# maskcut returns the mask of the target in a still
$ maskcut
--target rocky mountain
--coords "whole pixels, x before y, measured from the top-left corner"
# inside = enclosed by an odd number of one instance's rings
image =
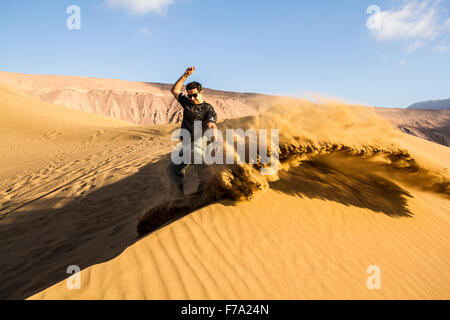
[[[448,147],[450,146],[450,110],[426,110],[400,109],[376,108],[376,113],[389,120],[402,131],[409,134],[420,137],[427,140],[444,145]]]
[[[164,84],[84,77],[66,76],[30,75],[0,71],[0,82],[7,84],[43,101],[109,117],[141,125],[149,125],[181,122],[183,111],[170,92],[171,84]],[[450,146],[450,110],[424,110],[375,108],[376,113],[389,120],[402,131],[446,146]],[[276,103],[295,100],[290,98],[250,93],[239,93],[205,89],[205,100],[213,105],[220,120],[253,115],[260,113]]]
[[[435,110],[450,110],[450,99],[444,99],[442,100],[433,100],[415,103],[408,107],[408,109],[414,109]]]
[[[182,109],[172,96],[170,89],[172,85],[164,84],[126,81],[122,80],[67,76],[29,75],[5,72],[0,71],[0,82],[7,84],[43,101],[105,116],[141,125],[161,124],[179,122],[182,118]],[[213,90],[204,88],[205,100],[215,107],[219,120],[256,114],[270,106],[270,100],[276,97],[247,93],[238,93]]]

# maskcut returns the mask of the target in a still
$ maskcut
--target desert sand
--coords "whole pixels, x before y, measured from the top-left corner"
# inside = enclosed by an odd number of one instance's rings
[[[139,236],[136,229],[139,221],[154,221],[155,209],[169,198],[166,171],[170,151],[175,144],[169,135],[178,125],[139,126],[43,102],[3,83],[0,87],[0,161],[2,165],[0,171],[0,298],[7,299],[450,299],[450,193],[449,188],[450,148],[403,133],[381,118],[370,108],[341,105],[321,106],[303,102],[293,105],[278,105],[261,115],[222,121],[219,128],[280,128],[281,169],[276,176],[262,177],[256,168],[248,165],[221,166],[208,173],[210,185],[204,205],[158,230]],[[71,264],[82,268],[80,289],[68,289],[66,270]],[[367,267],[377,265],[381,273],[380,290],[369,290]],[[188,175],[184,193],[193,193],[198,181],[194,169]]]

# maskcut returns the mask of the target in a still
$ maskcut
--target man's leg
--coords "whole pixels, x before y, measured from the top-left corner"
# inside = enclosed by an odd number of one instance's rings
[[[202,175],[202,171],[208,166],[204,164],[197,164],[199,165],[195,165],[196,170],[199,182],[196,193],[203,193],[204,189],[204,180]]]
[[[176,164],[171,160],[167,169],[167,173],[169,178],[170,194],[174,196],[175,198],[184,197],[184,186],[183,181],[189,165],[183,162]],[[184,150],[186,146],[182,145],[180,146],[176,146],[177,150],[174,150],[175,153],[178,152],[179,157],[183,158],[183,154],[185,150]]]
[[[167,171],[169,178],[170,189],[170,193],[176,197],[184,197],[184,190],[183,181],[187,170],[189,166],[188,164],[182,164],[184,163],[177,165],[175,164],[171,161],[167,169]]]
[[[202,173],[202,172],[207,166],[204,162],[204,156],[206,149],[207,144],[207,140],[203,138],[200,139],[194,142],[194,152],[197,152],[202,160],[200,164],[196,164],[193,166],[195,166],[199,182],[196,193],[203,193],[204,189],[204,179]]]

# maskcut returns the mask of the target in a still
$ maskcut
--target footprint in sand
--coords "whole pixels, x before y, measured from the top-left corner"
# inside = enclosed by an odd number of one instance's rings
[[[96,188],[96,184],[95,183],[97,179],[95,177],[89,180],[89,186],[90,184],[89,189],[90,190],[94,189]]]
[[[51,140],[56,138],[61,135],[65,133],[66,129],[66,127],[64,126],[61,127],[46,133],[40,138],[41,140],[46,139]]]
[[[88,141],[92,141],[99,138],[100,136],[106,132],[106,130],[102,130],[104,129],[97,131],[95,135],[94,133],[94,135],[90,137]]]

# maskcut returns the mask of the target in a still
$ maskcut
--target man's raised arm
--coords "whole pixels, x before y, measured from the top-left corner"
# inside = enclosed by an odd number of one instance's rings
[[[187,78],[195,71],[195,67],[188,67],[185,72],[177,81],[173,86],[171,90],[171,91],[177,101],[180,94],[184,83]]]

